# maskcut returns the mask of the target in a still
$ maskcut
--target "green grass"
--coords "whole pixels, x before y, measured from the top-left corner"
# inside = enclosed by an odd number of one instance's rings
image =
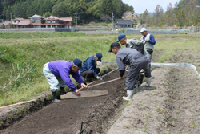
[[[1,32],[0,35],[0,106],[4,105],[8,105],[19,101],[23,101],[28,100],[38,94],[46,90],[50,90],[46,79],[43,74],[43,65],[49,61],[58,60],[72,60],[76,58],[80,58],[83,62],[88,56],[94,55],[97,51],[103,54],[102,61],[115,61],[115,55],[107,52],[110,47],[111,43],[117,40],[118,33],[108,34],[94,34],[74,33],[70,33],[62,32],[64,33],[50,32],[23,32],[19,33],[13,32]],[[176,53],[175,49],[195,49],[199,51],[200,49],[198,46],[199,41],[192,38],[197,38],[199,34],[154,34],[155,38],[157,39],[157,43],[154,49],[163,49],[164,53],[160,55],[158,62],[164,62],[168,57],[172,56]],[[140,33],[136,34],[126,34],[128,39],[133,38],[140,39],[141,35]],[[174,40],[168,40],[172,38]]]

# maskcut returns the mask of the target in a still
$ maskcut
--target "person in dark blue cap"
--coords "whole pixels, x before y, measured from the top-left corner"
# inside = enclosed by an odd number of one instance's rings
[[[84,77],[86,82],[87,82],[91,81],[95,79],[99,79],[99,76],[96,75],[100,72],[100,68],[96,68],[96,61],[100,61],[101,63],[101,58],[104,56],[100,53],[96,53],[96,54],[89,57],[84,61],[82,68],[80,71],[81,72],[81,76],[82,76]]]
[[[80,94],[79,90],[77,90],[75,85],[73,83],[70,77],[70,73],[72,76],[76,81],[76,82],[80,83],[80,84],[82,88],[87,87],[84,83],[83,78],[82,80],[80,73],[79,75],[79,70],[83,69],[82,68],[82,61],[79,59],[77,58],[73,60],[75,61],[53,61],[49,62],[44,65],[43,72],[48,81],[49,84],[52,92],[52,102],[57,102],[61,101],[57,98],[56,97],[56,89],[57,91],[60,87],[60,94],[65,94],[64,87],[67,86],[73,90],[78,95]]]
[[[122,80],[124,75],[125,69],[125,65],[129,65],[128,75],[126,79],[126,83],[127,97],[122,97],[126,100],[131,100],[133,93],[134,88],[135,90],[136,79],[139,75],[140,74],[140,70],[143,69],[145,70],[145,76],[146,78],[150,78],[151,77],[151,73],[148,67],[148,59],[144,57],[144,55],[136,50],[136,49],[127,48],[121,49],[120,44],[116,42],[113,42],[111,45],[109,50],[107,51],[114,53],[116,56],[116,60],[118,67],[119,72],[120,70],[120,75],[119,80]]]
[[[147,53],[148,52],[144,51],[144,43],[141,41],[136,40],[135,38],[129,39],[126,38],[125,34],[120,34],[118,37],[118,41],[116,42],[118,42],[122,45],[126,45],[126,48],[130,48],[135,49],[139,52],[141,53],[146,57],[147,57]]]

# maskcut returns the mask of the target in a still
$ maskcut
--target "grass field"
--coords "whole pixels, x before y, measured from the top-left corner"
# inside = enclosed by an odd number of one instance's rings
[[[49,61],[58,60],[72,60],[76,58],[80,58],[83,61],[88,57],[98,52],[102,53],[103,55],[102,61],[115,61],[115,55],[107,52],[112,42],[116,41],[118,34],[95,34],[73,33],[42,32],[25,32],[21,33],[9,32],[1,32],[0,35],[0,106],[4,105],[8,105],[19,101],[23,101],[28,100],[38,94],[46,90],[50,90],[46,79],[43,74],[43,65]],[[154,34],[157,41],[155,48],[155,50],[164,50],[157,60],[157,62],[165,62],[170,57],[176,56],[176,50],[179,49],[191,50],[195,52],[200,52],[198,34],[192,33],[194,34]],[[138,33],[139,34],[127,34],[127,38],[134,38],[138,39],[142,36]]]

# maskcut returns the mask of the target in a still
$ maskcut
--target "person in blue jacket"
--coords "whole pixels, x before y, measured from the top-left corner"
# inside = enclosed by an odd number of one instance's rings
[[[148,33],[146,28],[142,28],[140,31],[141,35],[142,33],[142,38],[141,36],[140,41],[142,41],[144,44],[144,49],[147,53],[147,57],[149,61],[149,68],[151,71],[151,63],[152,57],[154,46],[155,44],[156,46],[156,42],[155,39],[153,35]],[[150,86],[151,80],[151,78],[149,78],[148,80],[147,78],[146,85],[146,86]]]
[[[78,89],[76,89],[76,87],[73,83],[70,77],[70,73],[72,76],[76,81],[76,82],[80,83],[80,84],[82,88],[87,87],[84,83],[83,78],[82,80],[80,73],[79,75],[79,70],[82,69],[82,61],[79,59],[77,58],[73,60],[75,61],[53,61],[49,62],[44,65],[43,72],[48,81],[49,84],[52,92],[52,102],[59,102],[60,100],[56,98],[56,89],[57,91],[60,87],[60,94],[65,94],[64,87],[67,86],[73,90],[78,95],[80,95],[80,93]]]
[[[96,61],[100,61],[101,63],[101,58],[104,56],[100,53],[96,53],[96,54],[89,57],[84,61],[82,68],[80,71],[82,76],[84,77],[86,82],[92,81],[94,79],[99,79],[99,76],[96,75],[100,72],[100,68],[96,68]]]

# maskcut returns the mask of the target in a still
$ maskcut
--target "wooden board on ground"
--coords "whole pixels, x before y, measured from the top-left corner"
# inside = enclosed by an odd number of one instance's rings
[[[108,90],[87,90],[83,91],[80,91],[80,95],[79,96],[75,94],[77,93],[73,92],[69,92],[66,94],[60,96],[61,99],[72,98],[88,97],[94,97],[98,96],[107,95],[108,94]]]

